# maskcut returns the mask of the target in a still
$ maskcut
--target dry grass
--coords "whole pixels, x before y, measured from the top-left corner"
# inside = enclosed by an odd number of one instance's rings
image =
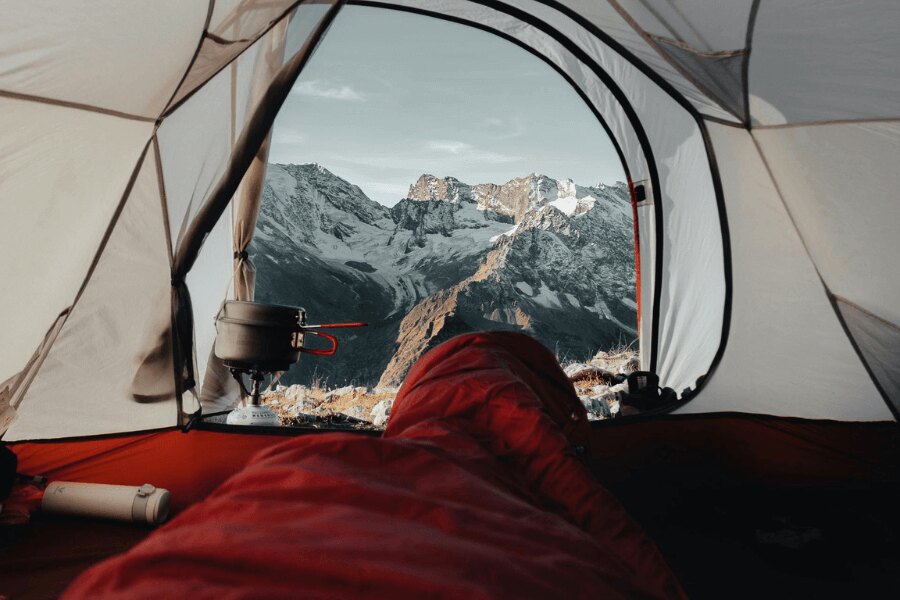
[[[608,379],[597,374],[592,374],[592,375],[573,381],[576,391],[587,391],[591,390],[596,386],[607,386],[610,384]]]
[[[606,351],[599,351],[589,362],[616,373],[620,372],[629,373],[639,369],[639,359],[636,351],[628,346],[622,345]]]
[[[396,396],[396,392],[364,393],[358,393],[352,392],[348,394],[336,396],[329,400],[324,401],[320,406],[320,410],[325,410],[336,413],[343,413],[355,406],[360,406],[363,410],[365,414],[369,414],[378,402],[387,399],[392,399]]]

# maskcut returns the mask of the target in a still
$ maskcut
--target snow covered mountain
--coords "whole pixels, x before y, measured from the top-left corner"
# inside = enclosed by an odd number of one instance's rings
[[[312,321],[365,320],[373,324],[367,329],[341,331],[342,347],[333,358],[306,357],[284,379],[304,383],[317,376],[335,385],[346,383],[396,385],[417,357],[450,336],[475,329],[523,329],[562,355],[578,358],[635,337],[634,268],[631,210],[625,185],[584,187],[534,174],[502,184],[467,185],[455,179],[424,175],[411,186],[406,198],[390,209],[371,200],[358,188],[318,165],[269,165],[255,237],[250,252],[257,267],[257,300],[303,305]]]

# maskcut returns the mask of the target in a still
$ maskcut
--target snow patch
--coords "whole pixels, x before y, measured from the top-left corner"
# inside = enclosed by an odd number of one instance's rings
[[[524,282],[517,282],[515,285],[516,288],[523,293],[529,296],[533,296],[533,288],[528,284]]]
[[[561,307],[561,303],[558,294],[542,283],[538,290],[537,294],[532,299],[540,305],[550,308],[556,308]]]
[[[573,196],[568,196],[566,197],[561,197],[549,203],[549,205],[559,210],[568,216],[573,216],[578,205],[578,200]]]
[[[489,239],[490,244],[494,244],[503,237],[511,236],[518,230],[518,225],[515,225],[507,231],[500,234],[494,236]]]

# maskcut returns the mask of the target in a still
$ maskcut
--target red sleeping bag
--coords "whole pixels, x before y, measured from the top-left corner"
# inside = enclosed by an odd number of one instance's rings
[[[501,598],[681,598],[684,593],[654,545],[575,456],[588,438],[587,416],[552,354],[527,336],[507,332],[458,336],[430,352],[410,371],[396,400],[388,429],[380,439],[346,433],[299,436],[258,453],[241,472],[129,551],[87,571],[69,587],[64,598],[289,598],[380,597]]]

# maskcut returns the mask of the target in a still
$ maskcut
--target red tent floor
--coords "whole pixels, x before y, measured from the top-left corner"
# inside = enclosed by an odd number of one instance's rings
[[[900,429],[895,423],[842,423],[732,414],[724,415],[658,417],[651,420],[602,424],[594,429],[594,473],[650,535],[691,598],[900,598]]]
[[[592,429],[594,444],[593,472],[652,537],[691,598],[832,597],[900,598],[900,431],[895,424],[850,424],[740,415],[710,415],[601,423]],[[145,528],[117,523],[36,516],[28,527],[0,539],[0,592],[13,600],[54,598],[85,568],[131,547],[151,531]],[[235,449],[235,462],[223,463],[236,470],[244,443],[261,447],[283,441],[284,437],[252,434],[224,434],[194,431],[156,433],[174,443],[191,441],[192,446],[220,452]],[[212,467],[223,462],[209,460],[215,478],[224,479],[228,474]],[[136,436],[101,441],[134,444]]]

